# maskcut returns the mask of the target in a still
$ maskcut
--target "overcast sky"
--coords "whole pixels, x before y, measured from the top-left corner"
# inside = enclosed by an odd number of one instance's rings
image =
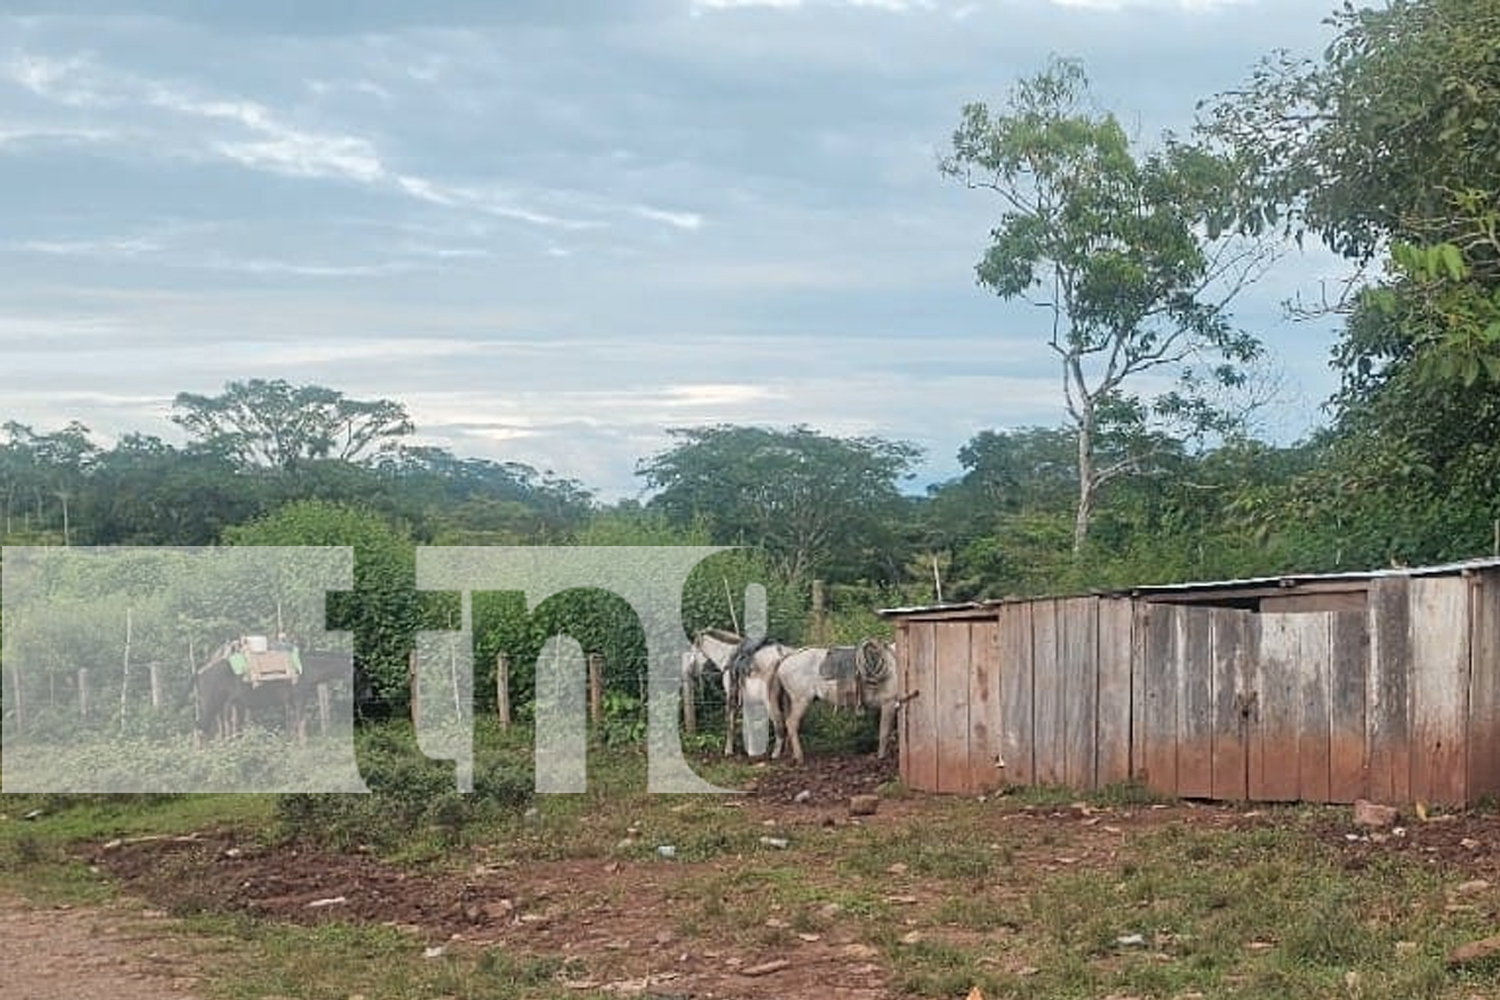
[[[127,429],[178,439],[166,416],[176,392],[217,393],[229,379],[280,378],[405,402],[424,437],[463,455],[522,461],[580,479],[607,500],[639,492],[634,463],[666,445],[665,428],[734,421],[903,438],[928,449],[919,485],[957,472],[956,450],[979,429],[1061,422],[1062,402],[1039,311],[1003,303],[975,285],[973,269],[999,212],[994,200],[941,177],[935,166],[967,100],[999,102],[1012,83],[1058,54],[1082,58],[1101,102],[1146,136],[1190,124],[1195,100],[1238,84],[1258,57],[1278,47],[1315,55],[1327,40],[1323,5],[1303,0],[492,0],[434,4],[273,2],[234,5],[62,3],[0,22],[0,416],[49,430],[79,418],[106,440]],[[1324,256],[1291,257],[1235,309],[1240,323],[1264,337],[1287,376],[1280,406],[1267,416],[1265,433],[1290,441],[1309,428],[1330,388],[1330,329],[1283,322],[1277,302],[1341,270]]]

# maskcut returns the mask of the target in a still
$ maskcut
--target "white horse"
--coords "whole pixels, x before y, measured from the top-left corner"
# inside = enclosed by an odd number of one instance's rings
[[[801,765],[804,759],[799,734],[801,720],[814,701],[821,699],[833,705],[861,710],[868,706],[878,706],[880,713],[878,758],[885,759],[897,709],[917,694],[901,695],[894,644],[866,638],[857,647],[806,647],[792,652],[781,659],[772,678],[773,700],[779,703],[784,695],[787,703],[782,707],[785,727],[795,761]]]
[[[763,706],[770,721],[774,735],[774,746],[771,756],[778,757],[782,754],[784,727],[780,703],[773,695],[773,680],[780,660],[793,650],[779,643],[767,642],[751,646],[737,634],[715,629],[707,629],[695,636],[694,647],[720,670],[725,696],[726,729],[725,756],[731,756],[734,751],[734,734],[737,710],[743,717],[745,706],[755,704]]]

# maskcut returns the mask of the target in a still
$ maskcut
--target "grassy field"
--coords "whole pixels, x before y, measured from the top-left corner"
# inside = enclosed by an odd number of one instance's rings
[[[444,791],[442,769],[410,759],[399,732],[366,737],[360,756],[372,796],[184,796],[147,798],[4,796],[0,803],[0,887],[30,899],[79,905],[124,898],[168,914],[162,925],[201,973],[197,991],[207,998],[534,998],[639,995],[658,997],[961,997],[977,986],[987,998],[1466,998],[1500,996],[1500,960],[1450,965],[1453,947],[1500,931],[1500,818],[1488,812],[1433,818],[1372,836],[1352,825],[1348,809],[1164,804],[1126,788],[1080,803],[1067,794],[1033,790],[980,799],[912,795],[867,764],[816,754],[804,771],[705,758],[699,769],[716,784],[760,788],[734,797],[646,795],[643,756],[630,748],[593,750],[586,795],[530,797],[527,738],[487,735],[475,796]],[[883,799],[875,816],[850,818],[845,793],[877,788]],[[804,780],[814,793],[805,805],[791,795]],[[308,902],[338,897],[346,902],[310,909]]]

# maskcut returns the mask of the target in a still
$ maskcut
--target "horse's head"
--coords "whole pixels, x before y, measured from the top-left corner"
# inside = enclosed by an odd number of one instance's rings
[[[879,684],[894,676],[896,666],[894,644],[873,638],[866,638],[860,642],[856,649],[856,661],[861,679],[864,683],[872,685]]]

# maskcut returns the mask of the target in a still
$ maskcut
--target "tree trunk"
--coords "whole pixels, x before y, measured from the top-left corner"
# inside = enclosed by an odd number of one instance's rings
[[[1078,428],[1078,457],[1079,497],[1075,521],[1073,552],[1075,556],[1081,554],[1089,530],[1096,486],[1093,465],[1093,429],[1092,412],[1086,410]]]

